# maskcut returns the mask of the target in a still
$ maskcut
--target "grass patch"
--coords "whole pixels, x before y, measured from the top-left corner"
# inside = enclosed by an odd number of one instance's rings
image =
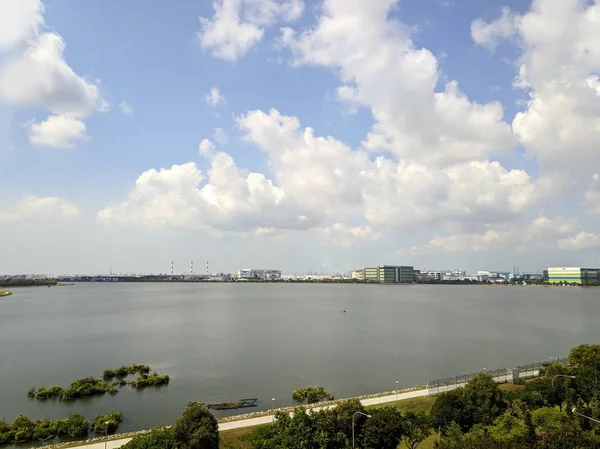
[[[502,384],[499,386],[500,390],[506,391],[510,391],[526,389],[524,385],[517,384],[507,383],[506,384]]]
[[[224,449],[251,449],[250,438],[257,428],[263,426],[256,426],[254,427],[250,427],[234,429],[220,432],[220,439],[219,448]],[[268,427],[269,424],[263,425]]]
[[[425,396],[421,397],[413,398],[403,400],[380,404],[371,405],[364,408],[369,409],[386,407],[390,406],[395,408],[402,413],[405,413],[409,411],[420,412],[420,411],[429,412],[435,402],[436,397],[432,396]]]

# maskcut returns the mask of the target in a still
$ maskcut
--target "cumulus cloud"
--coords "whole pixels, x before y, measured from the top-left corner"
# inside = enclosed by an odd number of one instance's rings
[[[72,148],[77,140],[87,140],[86,129],[85,123],[75,118],[61,115],[54,115],[41,122],[33,122],[29,127],[29,141],[35,145],[59,148]]]
[[[475,28],[489,31],[487,37],[506,37],[511,34],[508,26],[498,26],[510,22],[518,39],[514,40],[521,46],[521,55],[516,62],[518,68],[514,83],[517,88],[524,89],[530,96],[524,108],[513,120],[513,129],[529,155],[534,156],[539,163],[541,180],[562,187],[562,194],[573,188],[579,191],[585,191],[584,185],[600,164],[600,154],[597,149],[597,143],[600,139],[600,99],[597,82],[600,69],[600,3],[581,0],[535,0],[529,11],[520,17],[505,10],[498,21],[488,23],[478,20],[473,23]],[[486,44],[487,40],[479,35],[473,36],[477,43]],[[505,32],[491,32],[500,29]]]
[[[304,215],[301,208],[291,203],[282,190],[276,186],[262,174],[240,169],[229,155],[218,151],[210,155],[210,167],[206,177],[193,162],[173,166],[169,169],[149,170],[140,175],[126,202],[103,209],[98,215],[99,220],[108,226],[118,228],[137,226],[164,227],[175,227],[191,229],[202,229],[208,227],[220,230],[235,232],[246,232],[261,228],[296,229],[308,229],[314,227],[316,223],[315,219]]]
[[[345,248],[362,245],[370,242],[379,240],[382,235],[380,232],[376,232],[371,226],[360,226],[352,227],[342,223],[336,223],[328,227],[323,228],[319,230],[322,236],[332,243],[333,245]]]
[[[0,4],[0,8],[3,12],[0,16],[0,50],[13,47],[20,44],[24,41],[37,35],[39,28],[43,25],[44,21],[43,16],[44,8],[41,0],[3,0]]]
[[[547,217],[539,217],[528,223],[512,222],[486,226],[486,230],[481,233],[465,233],[434,237],[427,244],[420,246],[413,246],[409,251],[402,251],[415,255],[443,252],[448,253],[493,251],[500,249],[515,249],[519,251],[525,251],[545,247],[555,247],[564,248],[562,242],[574,233],[579,226],[576,220],[560,219],[551,219]]]
[[[559,249],[570,250],[576,250],[590,248],[595,248],[600,247],[600,235],[588,232],[583,231],[569,238],[561,239],[558,243]]]
[[[213,87],[210,91],[205,97],[205,100],[207,104],[214,108],[221,104],[225,102],[225,96],[221,95],[220,91],[218,87]]]
[[[213,134],[213,139],[219,143],[219,144],[223,144],[227,143],[228,139],[227,133],[221,128],[216,127]]]
[[[203,139],[199,145],[199,151],[200,155],[205,156],[212,156],[214,152],[215,148],[214,144],[209,140],[207,139]]]
[[[130,104],[126,101],[122,101],[119,105],[121,112],[126,115],[133,115],[133,109]]]
[[[277,20],[292,21],[300,17],[304,8],[303,0],[215,0],[213,4],[214,14],[212,18],[200,17],[201,30],[196,34],[203,49],[211,51],[213,56],[230,61],[234,61],[245,54],[262,39],[266,27],[273,25]]]
[[[78,214],[78,208],[66,200],[56,197],[45,197],[30,196],[23,198],[11,211],[9,208],[8,212],[0,212],[0,222],[8,222],[28,218],[45,216],[49,218],[75,218]]]
[[[29,130],[31,143],[60,147],[71,146],[74,140],[81,140],[85,138],[85,126],[81,120],[87,117],[95,110],[106,112],[111,108],[108,102],[101,97],[98,85],[78,75],[67,63],[64,57],[65,43],[61,36],[55,32],[41,32],[45,24],[43,16],[44,8],[41,1],[29,0],[3,0],[0,22],[0,49],[5,48],[11,49],[16,55],[8,59],[0,69],[0,99],[12,105],[29,108],[42,108],[53,114],[42,122],[33,124]]]
[[[348,2],[344,0],[326,0],[316,26],[299,34],[287,27],[282,30],[281,42],[293,51],[295,65],[315,65],[337,69],[343,87],[338,90],[338,96],[369,108],[376,122],[362,145],[367,149],[377,153],[388,152],[404,160],[439,166],[478,159],[488,159],[490,155],[510,152],[516,143],[509,125],[503,121],[503,106],[497,102],[482,104],[472,102],[463,94],[455,81],[450,81],[442,92],[435,91],[440,75],[437,58],[427,49],[417,48],[411,39],[409,28],[387,15],[398,2],[393,0],[375,0],[368,2]]]
[[[84,117],[90,114],[100,99],[98,86],[77,75],[65,61],[64,56],[65,43],[61,37],[54,33],[44,33],[23,54],[7,63],[0,72],[0,96],[6,101],[16,105],[29,107],[36,106],[43,107],[53,113],[77,117]]]
[[[312,128],[303,128],[297,117],[283,115],[273,109],[268,113],[258,110],[239,116],[236,121],[245,139],[253,143],[266,155],[271,177],[241,169],[228,154],[216,151],[213,143],[205,138],[199,145],[200,154],[210,159],[211,166],[206,179],[195,165],[175,166],[169,170],[149,171],[140,176],[128,201],[100,213],[104,222],[130,222],[178,226],[211,226],[216,229],[246,231],[258,228],[273,229],[311,229],[327,222],[341,223],[328,231],[332,235],[369,230],[375,235],[379,232],[376,228],[404,229],[409,227],[469,223],[474,225],[505,220],[522,211],[536,198],[532,179],[522,170],[506,170],[498,162],[476,161],[451,165],[444,170],[413,162],[399,162],[383,157],[372,158],[365,150],[351,148],[335,138],[315,136]],[[156,181],[167,177],[188,178],[184,189]],[[348,217],[361,217],[364,222],[353,228],[340,228]],[[162,206],[168,200],[191,210],[184,214]],[[165,219],[164,213],[177,215],[177,219]]]
[[[498,44],[500,40],[510,38],[516,35],[520,24],[521,17],[508,7],[504,7],[501,16],[497,19],[491,22],[486,22],[481,19],[477,19],[471,23],[471,35],[474,41],[479,45],[487,46],[492,49]]]

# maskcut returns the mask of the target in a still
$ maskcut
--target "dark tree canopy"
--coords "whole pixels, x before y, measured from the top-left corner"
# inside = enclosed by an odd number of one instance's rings
[[[218,423],[213,414],[200,403],[190,403],[183,411],[182,416],[177,419],[173,427],[174,437],[179,449],[218,449],[219,441]]]

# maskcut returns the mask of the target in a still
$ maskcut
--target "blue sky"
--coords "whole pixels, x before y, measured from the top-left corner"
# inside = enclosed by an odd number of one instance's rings
[[[599,27],[589,12],[600,9],[598,2],[579,0],[498,1],[384,0],[346,2],[339,0],[250,0],[129,2],[56,0],[7,0],[0,8],[0,69],[0,168],[0,228],[8,243],[0,263],[0,272],[100,272],[165,271],[173,258],[181,267],[210,258],[217,270],[233,271],[246,266],[280,267],[286,271],[348,270],[367,265],[389,263],[414,264],[417,268],[510,269],[514,264],[533,271],[551,265],[597,265],[600,161],[595,143],[600,135]],[[206,98],[215,87],[223,100],[212,106]],[[352,92],[355,103],[344,101],[341,92]],[[52,53],[63,42],[63,54]],[[578,57],[580,48],[591,50]]]

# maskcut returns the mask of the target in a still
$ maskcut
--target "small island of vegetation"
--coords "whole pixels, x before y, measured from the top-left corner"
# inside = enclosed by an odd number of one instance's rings
[[[53,286],[57,285],[57,281],[50,279],[40,279],[18,278],[7,278],[5,279],[0,279],[0,287],[17,287],[40,286]]]
[[[302,401],[306,400],[310,404],[319,402],[323,400],[334,400],[334,395],[325,391],[323,387],[310,387],[295,389],[292,394],[293,399],[297,401]]]
[[[105,434],[108,433],[112,433],[116,431],[119,425],[123,420],[123,412],[114,412],[104,415],[100,415],[96,416],[91,426],[95,433]]]
[[[38,388],[32,387],[27,393],[28,397],[40,400],[54,399],[65,400],[70,400],[88,396],[101,395],[106,393],[115,394],[118,392],[117,386],[124,387],[122,386],[129,385],[137,389],[152,386],[167,385],[170,381],[170,376],[166,375],[160,375],[156,373],[150,374],[150,366],[141,364],[134,364],[130,365],[124,365],[117,369],[104,370],[103,379],[99,379],[92,377],[88,377],[72,382],[68,388],[64,389],[58,385],[54,385],[49,387],[43,386]],[[137,379],[129,381],[125,379],[128,375],[139,373]],[[115,379],[119,379],[111,383],[107,381]]]
[[[149,375],[147,374],[142,374],[134,381],[129,382],[129,385],[137,389],[144,388],[150,386],[156,386],[168,384],[170,380],[170,376],[166,375],[161,375],[154,373]]]
[[[134,364],[130,365],[124,365],[117,369],[109,369],[104,371],[103,376],[104,380],[110,380],[114,378],[122,379],[130,375],[138,373],[141,374],[147,374],[150,372],[150,368],[148,365],[138,364]]]
[[[40,400],[45,400],[53,398],[57,398],[63,400],[70,400],[88,396],[104,394],[107,392],[114,395],[118,391],[115,386],[102,380],[91,377],[77,380],[71,383],[69,388],[65,389],[56,385],[49,387],[43,386],[37,389],[34,387],[27,392],[27,396],[33,398]]]
[[[0,290],[0,297],[3,297],[12,295],[12,292],[4,290]]]

